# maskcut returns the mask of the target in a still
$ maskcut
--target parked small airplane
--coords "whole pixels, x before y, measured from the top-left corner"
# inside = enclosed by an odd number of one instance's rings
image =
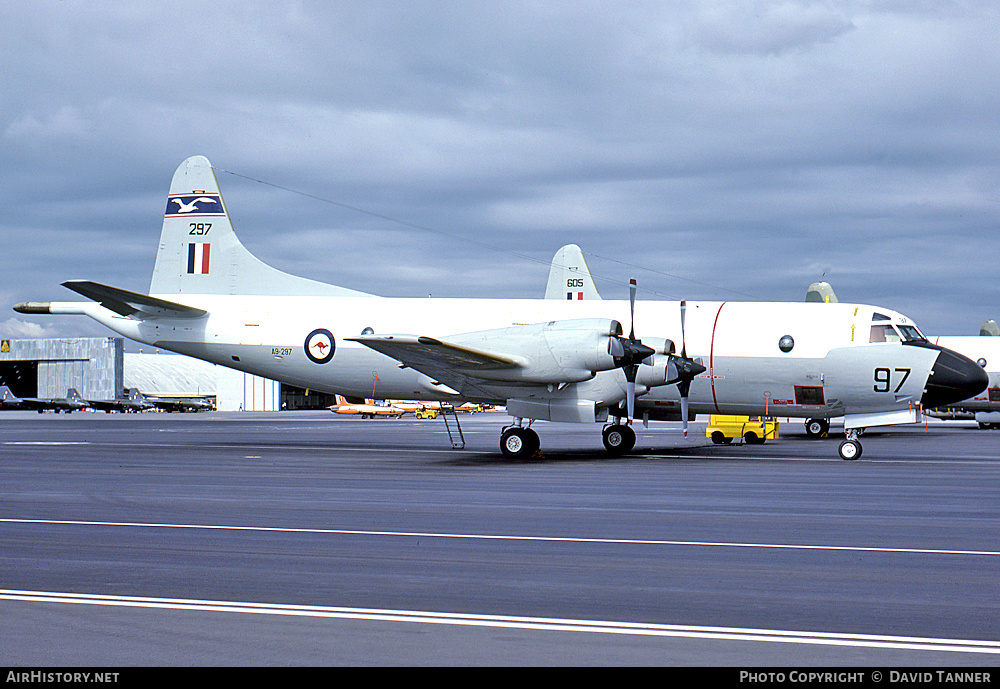
[[[471,402],[457,405],[433,401],[426,401],[422,402],[409,400],[388,400],[387,402],[393,406],[402,409],[404,412],[413,413],[433,411],[438,412],[446,411],[449,413],[473,413],[485,411],[490,406]]]
[[[629,451],[637,440],[631,419],[687,421],[696,412],[760,416],[768,407],[784,416],[844,416],[848,437],[839,449],[843,459],[857,459],[862,451],[856,428],[917,421],[919,405],[936,406],[974,395],[987,386],[984,372],[973,362],[926,341],[908,318],[894,311],[867,305],[830,304],[825,310],[803,303],[669,302],[636,301],[637,284],[630,285],[629,300],[386,298],[289,275],[264,264],[244,248],[234,232],[212,166],[199,155],[182,162],[171,182],[149,296],[81,279],[62,284],[95,302],[26,302],[14,307],[19,313],[85,314],[130,339],[298,386],[362,399],[368,396],[373,372],[385,398],[503,405],[515,421],[501,432],[501,452],[510,459],[531,456],[540,446],[534,420],[586,423],[604,422],[603,443],[612,455]],[[873,344],[865,336],[873,322],[897,325],[913,335],[900,345]],[[640,330],[657,336],[637,337]]]
[[[390,417],[399,419],[407,410],[390,403],[378,403],[372,399],[367,399],[362,403],[350,403],[341,395],[337,395],[337,403],[327,408],[331,411],[338,414],[353,415],[359,415],[364,418]]]
[[[158,409],[168,412],[191,412],[208,411],[214,408],[212,402],[207,399],[203,398],[171,397],[145,396],[144,399]]]
[[[8,386],[4,385],[0,387],[0,409],[6,408],[15,409],[20,406],[21,399],[14,395]]]
[[[78,392],[75,388],[68,389],[66,398],[21,398],[14,396],[7,386],[0,386],[0,398],[4,407],[37,410],[40,414],[47,410],[52,410],[58,413],[62,412],[71,413],[76,410],[86,409],[90,406],[87,401],[81,398]]]
[[[131,388],[127,397],[110,400],[86,400],[92,408],[110,413],[113,412],[138,412],[153,408],[153,404],[146,400],[137,388]]]

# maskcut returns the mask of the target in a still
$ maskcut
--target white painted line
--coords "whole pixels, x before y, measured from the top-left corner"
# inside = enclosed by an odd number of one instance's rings
[[[51,446],[74,445],[86,445],[91,444],[87,441],[5,441],[3,445],[26,446]]]
[[[25,602],[107,606],[138,608],[343,619],[502,628],[511,628],[558,632],[597,633],[662,637],[671,637],[855,647],[984,654],[1000,654],[1000,642],[995,641],[856,634],[725,627],[716,627],[534,617],[521,617],[403,610],[253,603],[245,602],[120,596],[0,589],[0,599]]]
[[[630,545],[715,547],[787,550],[835,551],[966,556],[1000,556],[1000,550],[975,550],[860,546],[809,544],[793,544],[645,539],[478,534],[340,529],[249,526],[98,521],[0,518],[0,523],[141,528],[297,533],[386,537],[428,538],[535,542],[584,543]]]

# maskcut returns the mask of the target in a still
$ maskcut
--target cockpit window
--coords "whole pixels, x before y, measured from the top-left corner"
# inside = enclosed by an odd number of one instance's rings
[[[901,342],[901,338],[891,325],[871,325],[870,343],[883,343],[881,342],[896,343]]]
[[[905,325],[872,325],[871,329],[870,340],[871,343],[883,343],[916,342],[925,341],[925,339],[916,327]]]
[[[915,326],[899,325],[898,328],[904,342],[917,342],[926,340]]]
[[[888,316],[874,311],[872,321],[888,321],[892,319]]]

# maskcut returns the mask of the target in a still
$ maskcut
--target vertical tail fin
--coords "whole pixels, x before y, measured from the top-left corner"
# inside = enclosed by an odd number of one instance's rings
[[[67,390],[67,399],[71,401],[81,401],[82,399],[76,388],[71,388]]]
[[[806,302],[827,303],[838,303],[838,300],[830,284],[826,282],[814,282],[808,287],[805,300]]]
[[[551,266],[545,294],[545,299],[576,300],[601,300],[592,276],[579,246],[571,244],[560,248],[554,256]]]
[[[173,295],[184,294],[304,296],[371,296],[363,293],[287,274],[265,264],[245,249],[235,234],[211,163],[204,156],[195,156],[184,161],[175,172],[170,187],[149,294]]]

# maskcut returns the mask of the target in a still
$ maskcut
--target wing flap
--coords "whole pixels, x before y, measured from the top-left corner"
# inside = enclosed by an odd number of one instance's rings
[[[81,280],[72,280],[62,283],[63,286],[99,303],[106,308],[123,316],[136,318],[142,320],[149,318],[171,318],[188,319],[199,318],[206,315],[208,311],[94,282]]]

